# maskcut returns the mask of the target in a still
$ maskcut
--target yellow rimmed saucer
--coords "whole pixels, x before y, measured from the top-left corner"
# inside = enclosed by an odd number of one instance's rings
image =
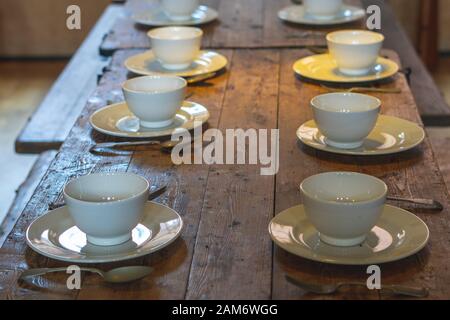
[[[413,148],[418,145],[424,140],[425,136],[424,130],[415,123],[395,117],[390,116],[380,115],[374,129],[366,139],[361,147],[354,149],[341,149],[330,146],[325,143],[326,139],[319,131],[314,120],[306,121],[297,131],[297,136],[304,144],[316,149],[328,152],[347,155],[355,155],[368,156],[390,154],[402,152]]]
[[[143,53],[132,56],[127,59],[124,64],[127,69],[132,72],[139,75],[174,75],[182,77],[191,77],[216,72],[226,67],[228,62],[226,57],[218,53],[211,51],[201,51],[189,68],[181,70],[168,70],[164,68],[156,58],[152,50],[150,50]]]
[[[293,66],[294,72],[302,77],[316,81],[336,83],[353,83],[374,82],[389,78],[395,75],[399,69],[398,64],[391,60],[381,57],[377,59],[376,63],[372,69],[368,74],[359,76],[350,76],[342,74],[338,69],[335,61],[328,52],[327,54],[321,54],[309,56],[296,61]]]
[[[306,216],[303,205],[299,205],[290,208],[276,215],[269,224],[269,232],[272,239],[278,246],[294,255],[318,262],[345,265],[368,265],[385,263],[402,259],[412,255],[424,248],[429,238],[429,229],[423,220],[410,212],[394,206],[386,205],[380,218],[363,243],[352,247],[338,247],[327,244],[320,240],[318,232]]]

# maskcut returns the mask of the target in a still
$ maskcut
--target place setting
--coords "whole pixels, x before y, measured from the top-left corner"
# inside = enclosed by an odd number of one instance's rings
[[[289,6],[282,9],[278,12],[278,17],[282,20],[291,23],[314,26],[327,26],[343,24],[359,21],[365,17],[365,12],[363,8],[344,4],[342,0],[293,0],[294,5]]]
[[[373,96],[358,93],[342,92],[324,94],[314,97],[310,103],[313,119],[306,122],[299,127],[296,133],[299,140],[304,144],[312,148],[326,152],[348,155],[373,156],[404,152],[417,146],[425,139],[425,132],[420,126],[412,122],[396,117],[379,114],[382,102]]]
[[[293,66],[294,73],[303,79],[326,84],[339,85],[372,84],[390,80],[396,75],[399,70],[398,64],[390,59],[386,58],[380,56],[380,51],[385,37],[381,33],[364,30],[341,30],[333,32],[327,34],[326,38],[328,46],[328,53],[310,55],[296,61]]]
[[[165,137],[188,130],[193,130],[197,126],[201,126],[206,123],[210,115],[206,107],[198,103],[186,100],[186,91],[187,81],[183,78],[175,76],[144,76],[129,79],[122,85],[125,101],[106,106],[94,112],[89,119],[91,126],[97,131],[109,136],[127,138],[150,138]]]
[[[216,76],[225,69],[228,62],[224,56],[214,52],[200,50],[203,33],[201,29],[190,27],[166,27],[153,29],[148,33],[152,43],[152,50],[128,58],[124,64],[129,71],[142,76],[129,79],[122,84],[122,89],[125,101],[106,106],[93,113],[90,118],[91,125],[97,131],[110,136],[126,138],[149,138],[166,137],[187,130],[193,130],[197,126],[203,126],[209,118],[210,114],[206,107],[198,103],[188,100],[186,89],[188,85],[205,81]],[[127,145],[146,144],[142,142],[129,142]],[[163,148],[171,149],[173,146],[162,145]],[[147,144],[154,144],[153,140]]]
[[[199,0],[160,0],[156,5],[133,14],[132,18],[136,23],[148,26],[162,26],[199,25],[209,23],[217,19],[218,17],[218,12],[209,6],[201,5]]]
[[[47,212],[32,222],[26,230],[26,240],[29,247],[40,254],[50,258],[71,263],[99,263],[114,262],[136,258],[155,252],[169,245],[179,237],[183,228],[183,220],[176,211],[164,205],[149,201],[162,194],[159,190],[149,192],[149,182],[144,178],[138,175],[130,173],[95,173],[72,179],[65,185],[63,192],[65,204]],[[122,272],[129,272],[133,275],[142,274],[143,269],[139,266],[126,267]],[[53,271],[31,269],[26,271],[24,277],[34,276]]]
[[[164,27],[150,30],[148,33],[151,43],[151,50],[129,57],[124,63],[125,66],[131,73],[139,75],[174,75],[186,78],[189,83],[193,83],[205,80],[216,76],[222,70],[226,67],[228,62],[226,57],[214,51],[206,50],[201,50],[201,44],[203,33],[202,29],[191,27]]]
[[[300,193],[303,204],[292,207],[277,214],[269,224],[269,232],[272,239],[278,246],[294,255],[307,259],[323,263],[343,265],[365,265],[380,264],[400,260],[416,253],[426,246],[429,238],[429,231],[427,225],[418,216],[401,208],[385,204],[389,198],[387,185],[381,180],[372,176],[353,172],[327,172],[307,177],[300,185]]]

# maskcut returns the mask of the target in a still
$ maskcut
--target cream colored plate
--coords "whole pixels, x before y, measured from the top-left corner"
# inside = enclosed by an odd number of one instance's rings
[[[86,235],[76,227],[66,207],[62,207],[49,212],[33,221],[26,231],[26,243],[35,251],[50,258],[63,261],[85,263],[98,263],[120,261],[135,258],[155,252],[165,247],[174,241],[180,235],[183,225],[181,217],[172,209],[166,206],[149,201],[145,206],[144,218],[132,232],[132,239],[125,243],[113,246],[97,246],[86,242]]]
[[[391,116],[380,115],[374,129],[366,139],[361,147],[354,149],[340,149],[329,146],[325,143],[325,137],[319,131],[313,119],[303,124],[297,131],[297,137],[305,144],[313,148],[328,152],[349,155],[376,155],[389,154],[401,152],[408,150],[420,144],[425,137],[424,130],[416,124],[412,122]]]
[[[90,122],[93,128],[98,131],[105,134],[118,137],[137,138],[150,138],[168,136],[186,130],[192,130],[196,125],[200,126],[208,120],[210,115],[207,109],[203,106],[194,102],[184,101],[183,105],[176,115],[173,124],[167,127],[152,129],[141,127],[139,125],[139,121],[131,112],[128,108],[126,102],[122,102],[107,106],[94,112],[90,118]]]
[[[353,6],[345,5],[343,7],[339,14],[338,14],[332,19],[326,20],[322,19],[318,19],[313,16],[309,15],[305,13],[305,9],[303,5],[293,5],[285,8],[279,11],[278,16],[282,20],[294,23],[309,25],[333,25],[338,24],[347,23],[359,20],[365,17],[365,11],[361,8]]]
[[[385,263],[402,259],[416,253],[426,245],[429,237],[429,230],[425,223],[415,215],[405,210],[390,205],[386,205],[380,219],[368,236],[366,240],[362,245],[351,247],[336,247],[320,241],[318,232],[311,224],[306,217],[303,205],[299,205],[288,209],[275,216],[269,224],[269,232],[273,241],[283,249],[293,254],[307,259],[326,263],[348,265],[365,265]]]
[[[213,51],[201,51],[199,55],[188,69],[175,71],[164,69],[156,58],[151,50],[148,51],[129,57],[125,62],[125,67],[132,72],[139,75],[176,75],[182,77],[190,77],[219,71],[227,66],[227,58]]]
[[[318,81],[336,83],[359,83],[379,81],[393,76],[398,72],[399,68],[397,64],[393,61],[385,58],[379,57],[375,65],[369,74],[360,76],[350,76],[342,74],[338,69],[335,60],[328,54],[319,54],[306,57],[299,60],[294,63],[293,68],[294,72],[303,77],[306,78]]]
[[[218,18],[218,14],[217,11],[207,6],[200,6],[192,15],[192,19],[185,21],[176,21],[172,20],[165,14],[160,10],[150,10],[142,12],[137,13],[132,16],[132,19],[137,23],[149,26],[171,26],[182,25],[186,26],[206,24]]]

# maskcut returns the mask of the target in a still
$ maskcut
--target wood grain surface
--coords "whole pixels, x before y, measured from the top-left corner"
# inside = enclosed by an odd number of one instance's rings
[[[290,0],[228,0],[224,1],[216,0],[206,0],[201,3],[216,10],[219,14],[219,20],[200,26],[204,30],[203,48],[266,48],[326,45],[325,34],[337,28],[334,26],[308,26],[285,22],[279,19],[277,14],[282,8],[293,5]],[[148,10],[157,10],[158,0],[151,0],[144,3],[136,0],[129,0],[124,6],[124,16],[118,19],[110,32],[106,35],[100,48],[101,54],[110,55],[117,49],[148,48],[151,44],[146,33],[152,27],[136,24],[132,18],[132,14]],[[338,25],[338,29],[364,28],[364,19],[353,23]],[[361,0],[347,0],[346,3],[361,6]]]
[[[109,102],[122,100],[120,85],[129,75],[123,67],[123,60],[141,50],[119,50],[114,54],[111,64],[14,228],[0,251],[0,298],[23,299],[45,298],[50,299],[237,299],[241,298],[278,299],[388,299],[393,297],[366,290],[345,290],[327,297],[308,294],[287,283],[283,277],[286,273],[317,281],[363,280],[367,278],[364,267],[334,266],[312,262],[290,255],[272,244],[267,229],[270,219],[279,212],[301,202],[297,186],[307,176],[324,171],[347,170],[368,173],[383,179],[388,185],[390,193],[401,196],[417,196],[437,199],[446,206],[442,213],[431,213],[407,206],[427,223],[431,234],[430,243],[419,253],[401,261],[382,265],[382,282],[399,283],[430,287],[430,298],[446,299],[450,297],[449,250],[449,216],[447,191],[427,138],[421,146],[401,154],[376,157],[355,157],[334,155],[312,150],[300,144],[295,135],[296,129],[311,116],[309,100],[315,95],[326,91],[316,84],[302,82],[292,73],[292,65],[296,59],[311,53],[307,50],[293,49],[236,49],[219,51],[230,59],[227,72],[206,82],[189,88],[193,95],[190,99],[206,105],[211,113],[208,127],[224,129],[243,128],[280,129],[280,170],[276,176],[261,176],[258,165],[174,165],[168,155],[151,146],[117,154],[93,155],[87,151],[95,142],[118,141],[93,131],[88,122],[89,115]],[[141,264],[153,266],[156,271],[144,280],[127,285],[107,286],[96,275],[84,274],[81,291],[66,290],[66,274],[55,274],[36,280],[35,285],[16,282],[21,270],[33,267],[68,265],[38,255],[26,247],[25,231],[32,220],[46,212],[49,204],[61,198],[62,187],[70,178],[94,172],[130,171],[143,175],[155,186],[169,184],[168,192],[157,200],[177,210],[186,224],[180,239],[164,249],[146,257],[124,262],[98,265],[104,270],[123,265]],[[422,125],[414,99],[403,75],[399,74],[392,81],[381,86],[401,88],[402,94],[377,94],[383,100],[382,113],[407,119]],[[386,50],[388,56],[398,61],[398,55]]]
[[[95,89],[97,79],[105,62],[105,58],[98,55],[99,50],[104,56],[111,56],[117,49],[148,49],[150,44],[146,33],[150,27],[136,25],[130,17],[133,13],[154,6],[157,0],[149,0],[143,9],[142,1],[130,0],[124,5],[111,5],[104,14],[94,30],[89,36],[40,106],[35,112],[16,140],[16,151],[22,153],[37,153],[51,149],[58,149],[64,141],[92,91]],[[204,48],[278,48],[316,46],[326,46],[325,35],[332,30],[346,28],[364,28],[363,21],[337,26],[333,28],[304,26],[282,22],[277,16],[278,10],[290,4],[290,0],[225,0],[207,0],[203,2],[219,11],[219,20],[202,26],[205,33],[203,44]],[[384,0],[350,0],[346,3],[366,6],[373,4],[380,6],[382,14],[382,33],[386,36],[385,47],[397,51],[404,66],[412,70],[410,85],[420,114],[425,125],[450,125],[450,109],[395,17],[389,5]]]

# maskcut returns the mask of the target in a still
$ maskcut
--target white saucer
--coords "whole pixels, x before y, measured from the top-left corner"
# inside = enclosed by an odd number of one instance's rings
[[[140,257],[162,249],[174,241],[180,235],[183,225],[181,217],[172,209],[163,205],[147,201],[143,220],[132,232],[132,239],[125,243],[113,246],[97,246],[86,242],[86,235],[76,227],[66,207],[62,207],[48,212],[31,223],[26,232],[26,242],[35,251],[50,258],[67,262],[92,263],[115,262]]]
[[[201,75],[218,71],[227,66],[227,58],[213,51],[200,51],[200,53],[189,68],[182,70],[169,70],[164,68],[156,58],[151,50],[129,57],[124,63],[125,66],[129,71],[139,75],[174,75],[182,77],[189,77]]]
[[[303,5],[293,5],[295,6],[290,6],[283,9],[278,12],[278,17],[283,20],[288,22],[301,24],[308,25],[331,25],[347,23],[359,20],[365,17],[365,12],[362,8],[353,6],[344,5],[342,9],[334,18],[330,19],[319,19],[315,17],[305,13],[305,9]]]
[[[361,245],[350,247],[338,247],[327,244],[320,240],[318,231],[311,225],[306,216],[302,204],[290,208],[276,215],[269,224],[269,232],[273,241],[283,249],[293,254],[307,259],[326,263],[346,265],[364,265],[379,264],[399,260],[414,254],[421,250],[427,243],[429,236],[429,230],[425,223],[415,215],[405,210],[390,205],[386,205],[380,219],[367,238]]]
[[[218,18],[218,14],[217,11],[207,6],[202,5],[192,14],[192,18],[188,20],[184,21],[176,21],[172,20],[163,12],[159,9],[152,11],[147,10],[142,12],[137,13],[132,16],[132,19],[137,23],[148,26],[165,26],[184,25],[188,26],[205,24],[210,22]]]
[[[320,133],[314,120],[308,121],[299,127],[296,133],[300,141],[309,146],[315,149],[338,154],[368,156],[390,154],[406,151],[415,147],[421,143],[425,137],[425,131],[415,123],[395,117],[383,115],[379,115],[375,128],[363,142],[362,146],[354,149],[342,149],[330,146],[326,142],[326,138]]]
[[[200,126],[208,120],[210,115],[207,109],[203,106],[197,103],[188,101],[184,101],[183,105],[177,113],[172,124],[166,127],[158,128],[149,128],[141,127],[139,123],[139,119],[134,116],[129,109],[126,102],[122,102],[110,105],[98,110],[91,115],[90,119],[90,123],[94,129],[104,134],[117,137],[136,138],[151,138],[169,136],[183,130],[190,130],[194,129],[196,125]]]

